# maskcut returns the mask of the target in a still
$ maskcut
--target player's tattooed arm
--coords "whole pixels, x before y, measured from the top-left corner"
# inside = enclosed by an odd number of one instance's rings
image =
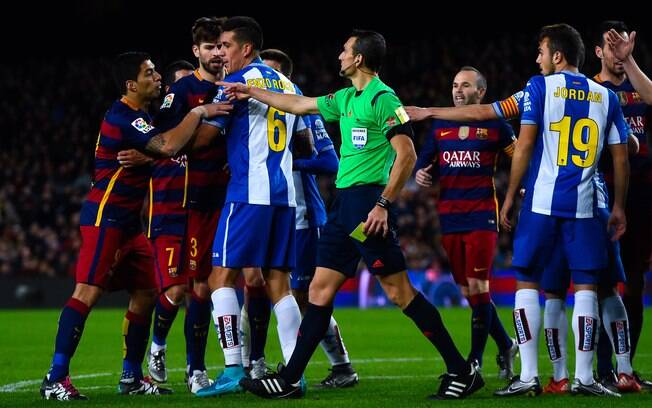
[[[150,139],[145,147],[146,152],[159,156],[166,157],[175,156],[191,139],[197,127],[200,123],[202,119],[228,114],[232,109],[232,105],[224,103],[214,103],[212,104],[198,106],[192,109],[185,117],[178,126],[166,132],[154,136]]]

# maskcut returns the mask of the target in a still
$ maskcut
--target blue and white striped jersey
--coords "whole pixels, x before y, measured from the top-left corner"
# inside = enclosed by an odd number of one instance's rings
[[[606,144],[626,144],[629,132],[617,97],[613,92],[580,74],[565,71],[547,76],[536,76],[530,79],[524,91],[521,124],[538,125],[538,133],[525,185],[526,195],[523,205],[534,213],[572,218],[593,218],[597,202],[596,185],[593,180],[601,153]]]
[[[234,108],[230,115],[217,117],[204,123],[226,130],[227,156],[231,176],[227,189],[226,202],[239,202],[253,204],[296,207],[295,192],[292,171],[291,141],[294,133],[306,128],[304,122],[296,115],[280,111],[252,98],[247,100],[234,102]],[[295,94],[295,86],[282,74],[265,65],[258,58],[241,70],[228,75],[223,81],[230,82],[240,82],[275,92]],[[225,101],[227,97],[220,88],[213,102]]]

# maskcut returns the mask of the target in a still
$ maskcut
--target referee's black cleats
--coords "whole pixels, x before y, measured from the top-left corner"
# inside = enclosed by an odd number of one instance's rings
[[[453,374],[447,373],[440,376],[441,382],[438,392],[428,397],[430,399],[442,400],[455,399],[462,399],[472,394],[484,386],[484,381],[481,376],[478,367],[472,363],[468,374]]]
[[[290,384],[278,374],[282,371],[283,367],[280,363],[278,373],[269,373],[260,379],[242,378],[239,383],[242,388],[260,397],[270,399],[291,399],[302,398],[306,392],[306,383],[302,376],[299,382],[295,384]]]

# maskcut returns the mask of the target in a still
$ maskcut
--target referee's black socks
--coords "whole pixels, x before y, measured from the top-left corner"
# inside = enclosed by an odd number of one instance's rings
[[[437,308],[433,305],[419,292],[417,294],[407,307],[402,312],[412,319],[420,330],[437,349],[441,355],[447,367],[447,373],[468,375],[468,364],[464,359],[453,342],[447,330],[444,326]]]
[[[296,345],[292,356],[287,364],[286,368],[282,371],[281,375],[285,381],[291,384],[297,383],[300,379],[312,355],[328,329],[333,309],[333,305],[325,306],[320,306],[309,303],[305,314],[300,326]]]

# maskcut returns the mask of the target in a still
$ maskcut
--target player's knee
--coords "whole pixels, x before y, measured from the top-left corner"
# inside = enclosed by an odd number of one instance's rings
[[[134,313],[144,315],[149,315],[152,311],[155,305],[156,301],[158,297],[158,293],[156,289],[147,289],[145,290],[133,290],[130,294],[129,310]]]
[[[489,280],[469,279],[468,286],[468,296],[474,296],[490,292],[489,291]]]
[[[335,295],[335,291],[332,291],[329,285],[317,284],[313,281],[309,288],[309,292],[308,297],[310,303],[321,306],[326,306],[331,304],[333,299]]]
[[[167,297],[173,304],[178,305],[184,301],[187,290],[187,285],[174,285],[166,290],[165,293]]]
[[[210,289],[207,281],[195,281],[193,287],[194,294],[199,298],[202,299],[208,299],[210,296]]]
[[[265,280],[262,275],[262,273],[251,273],[249,274],[245,274],[245,282],[247,286],[259,288],[265,286]]]
[[[72,297],[80,301],[86,305],[92,307],[96,304],[100,297],[103,291],[101,287],[84,284],[76,284]]]
[[[238,271],[233,269],[220,267],[215,266],[213,269],[209,277],[208,281],[208,285],[211,291],[214,291],[221,288],[225,287],[229,287],[234,288]]]

